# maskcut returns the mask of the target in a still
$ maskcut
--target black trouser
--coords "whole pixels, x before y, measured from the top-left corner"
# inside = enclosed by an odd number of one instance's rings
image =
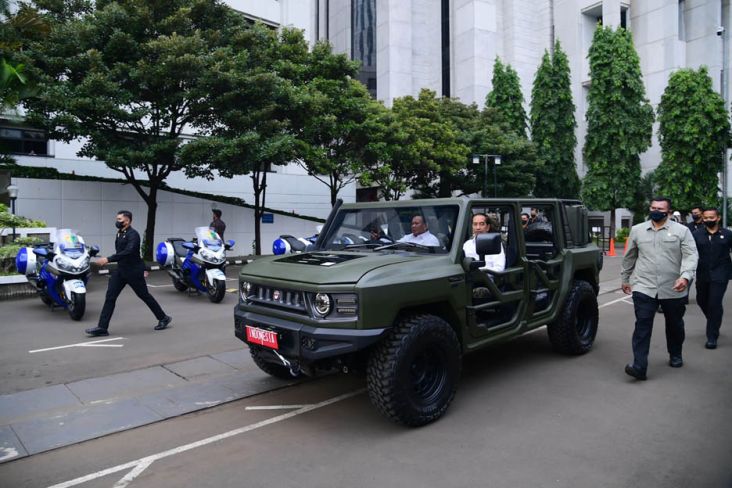
[[[669,355],[681,357],[683,344],[685,336],[683,318],[688,297],[669,299],[660,299],[637,292],[632,293],[636,319],[635,328],[632,339],[632,343],[634,358],[633,366],[643,372],[647,371],[649,350],[654,319],[659,305],[661,305],[665,319],[667,348]]]
[[[706,331],[706,335],[708,340],[716,341],[718,339],[723,313],[723,297],[726,291],[728,285],[728,281],[721,282],[703,281],[697,281],[696,287],[697,295],[697,303],[702,310],[707,320]]]
[[[166,315],[158,303],[149,292],[144,277],[144,269],[136,270],[128,270],[122,271],[118,269],[111,274],[104,304],[99,318],[98,327],[108,329],[110,320],[114,311],[117,299],[124,287],[128,285],[132,288],[135,294],[147,305],[158,320],[164,319]]]

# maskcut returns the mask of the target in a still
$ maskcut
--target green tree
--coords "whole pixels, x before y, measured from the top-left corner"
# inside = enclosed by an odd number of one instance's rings
[[[438,100],[434,91],[423,89],[417,98],[409,96],[395,99],[390,110],[384,109],[370,122],[372,138],[366,147],[366,165],[359,177],[361,182],[366,185],[377,184],[385,200],[399,200],[409,188],[424,187],[437,178],[441,171],[450,172],[457,171],[464,166],[468,148],[457,141],[457,131],[450,121],[441,119]]]
[[[334,54],[329,42],[317,42],[308,57],[304,77],[295,82],[303,86],[308,103],[308,108],[293,116],[293,124],[299,144],[299,163],[311,175],[329,188],[331,205],[335,204],[339,191],[354,181],[361,170],[366,146],[370,139],[368,119],[379,112],[379,102],[373,100],[363,84],[355,79],[359,63],[351,61],[343,54]]]
[[[656,182],[656,171],[650,171],[641,177],[636,186],[634,194],[633,204],[627,208],[633,212],[633,225],[641,223],[647,219],[650,204],[652,197],[659,194],[658,186]]]
[[[500,122],[505,124],[511,130],[522,137],[526,137],[527,117],[523,105],[524,100],[520,84],[520,80],[516,71],[509,65],[504,65],[497,56],[494,65],[492,80],[492,89],[487,96],[486,101],[486,107],[495,109],[495,115],[498,117]]]
[[[645,95],[638,56],[633,45],[630,33],[621,28],[615,30],[598,25],[589,53],[591,83],[588,96],[587,123],[587,134],[583,152],[588,171],[583,183],[582,195],[589,207],[603,211],[611,211],[611,237],[615,235],[615,208],[632,206],[637,182],[640,178],[640,155],[651,145],[653,111]]]
[[[533,86],[530,115],[532,140],[536,146],[538,159],[543,162],[544,169],[536,175],[537,179],[534,195],[542,197],[579,198],[580,180],[577,174],[574,153],[577,142],[575,132],[576,124],[574,114],[575,108],[572,98],[568,58],[557,40],[552,56],[546,51],[535,77]]]
[[[17,10],[11,11],[8,0],[0,0],[0,53],[0,109],[13,108],[18,105],[20,101],[31,96],[36,93],[35,86],[32,80],[27,78],[25,65],[17,60],[30,42],[44,38],[49,33],[49,24],[41,17],[36,9],[27,4],[22,3],[17,6]]]
[[[185,170],[186,166],[179,156],[184,132],[189,131],[192,120],[191,106],[199,99],[202,78],[208,72],[212,51],[226,43],[231,33],[244,22],[223,4],[215,0],[97,0],[91,12],[69,12],[65,3],[48,2],[55,10],[48,11],[47,18],[56,19],[47,41],[37,43],[28,54],[43,87],[39,97],[28,103],[32,122],[46,127],[53,139],[68,141],[78,139],[85,141],[78,155],[103,160],[108,167],[120,173],[134,188],[147,205],[144,258],[151,259],[156,221],[157,196],[171,172]]]
[[[692,206],[700,204],[714,206],[719,204],[719,173],[723,170],[726,154],[725,150],[729,142],[730,125],[723,98],[714,90],[706,66],[698,70],[681,69],[671,75],[658,107],[659,130],[658,134],[662,152],[662,161],[656,172],[656,180],[661,193],[671,198],[675,209],[689,210]]]
[[[181,157],[188,165],[187,174],[212,178],[217,174],[221,176],[248,175],[252,181],[254,199],[255,253],[261,255],[261,220],[266,204],[267,176],[273,165],[287,164],[296,158],[298,146],[292,121],[301,116],[312,104],[312,92],[292,81],[305,77],[308,48],[301,32],[293,29],[284,29],[278,33],[260,23],[231,34],[231,46],[222,47],[214,53],[213,62],[205,76],[194,111],[195,123],[207,135],[184,146]]]

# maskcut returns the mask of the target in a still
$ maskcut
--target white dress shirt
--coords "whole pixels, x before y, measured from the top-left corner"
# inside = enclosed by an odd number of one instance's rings
[[[432,234],[428,231],[425,232],[415,236],[415,235],[411,233],[404,236],[397,242],[408,242],[417,244],[425,246],[440,247],[441,245],[438,238]]]

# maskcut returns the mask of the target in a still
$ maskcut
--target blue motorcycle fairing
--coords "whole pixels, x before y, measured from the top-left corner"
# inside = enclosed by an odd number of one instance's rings
[[[58,278],[47,270],[47,261],[42,264],[39,277],[39,280],[42,280],[45,284],[46,292],[55,304],[68,308],[66,303],[57,292],[57,286]]]
[[[193,251],[191,250],[186,257],[181,267],[182,270],[188,270],[187,277],[188,284],[194,286],[198,290],[202,292],[207,292],[206,287],[202,283],[203,273],[205,273],[202,267],[192,261]]]

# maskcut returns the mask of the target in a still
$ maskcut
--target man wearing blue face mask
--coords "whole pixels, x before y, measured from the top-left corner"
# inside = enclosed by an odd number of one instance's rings
[[[665,318],[667,349],[670,357],[669,366],[677,368],[683,366],[682,349],[685,336],[683,318],[688,300],[688,285],[694,276],[699,258],[692,232],[685,226],[669,219],[671,200],[665,197],[653,197],[650,207],[650,220],[632,227],[628,240],[628,248],[623,260],[621,274],[623,291],[627,294],[632,294],[636,319],[632,342],[634,362],[625,366],[625,373],[639,380],[645,380],[653,321],[659,305],[661,305]]]

